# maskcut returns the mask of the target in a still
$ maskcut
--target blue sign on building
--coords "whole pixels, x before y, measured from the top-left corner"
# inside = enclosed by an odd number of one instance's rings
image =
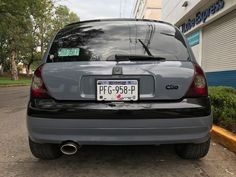
[[[196,31],[198,32],[195,32],[189,35],[187,38],[189,45],[192,47],[198,44],[199,44],[200,40],[200,31]]]

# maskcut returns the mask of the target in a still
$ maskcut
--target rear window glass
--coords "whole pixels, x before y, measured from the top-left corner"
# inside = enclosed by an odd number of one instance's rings
[[[55,38],[49,51],[49,55],[46,62],[56,62],[79,61],[97,61],[114,60],[116,55],[144,55],[146,56],[151,55],[159,57],[163,57],[169,60],[188,60],[189,56],[185,42],[180,32],[170,25],[160,23],[144,21],[106,21],[102,22],[95,22],[83,23],[66,27],[59,32]]]

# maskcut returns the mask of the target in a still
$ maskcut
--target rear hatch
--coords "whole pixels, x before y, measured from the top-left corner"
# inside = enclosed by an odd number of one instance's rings
[[[142,21],[102,21],[100,22],[91,22],[72,25],[65,28],[58,33],[53,42],[46,59],[47,60],[42,69],[42,76],[45,84],[51,96],[57,100],[76,100],[93,101],[97,100],[97,88],[98,80],[127,80],[129,81],[138,80],[138,100],[177,100],[183,98],[192,82],[194,74],[194,69],[193,65],[189,60],[189,54],[184,39],[178,30],[169,25],[161,23]],[[117,60],[117,55],[126,55],[125,60]],[[120,72],[114,72],[118,68]]]

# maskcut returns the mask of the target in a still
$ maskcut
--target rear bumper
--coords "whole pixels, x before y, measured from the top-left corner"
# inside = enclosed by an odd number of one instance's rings
[[[149,119],[147,116],[146,119],[64,119],[42,118],[27,116],[27,124],[29,136],[33,141],[40,143],[61,143],[69,140],[74,141],[82,145],[137,145],[156,144],[154,145],[163,144],[188,143],[198,143],[206,141],[209,137],[209,133],[212,125],[212,118],[210,114],[209,116],[200,117],[168,119]]]

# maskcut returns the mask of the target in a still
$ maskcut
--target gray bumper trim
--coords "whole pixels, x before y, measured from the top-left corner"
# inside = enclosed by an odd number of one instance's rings
[[[191,118],[185,119],[186,118],[170,119],[95,119],[61,119],[39,118],[27,116],[27,122],[28,132],[31,139],[36,142],[41,143],[61,143],[70,140],[77,142],[82,145],[116,145],[157,144],[190,143],[198,143],[206,141],[209,137],[209,133],[212,125],[212,116]]]

